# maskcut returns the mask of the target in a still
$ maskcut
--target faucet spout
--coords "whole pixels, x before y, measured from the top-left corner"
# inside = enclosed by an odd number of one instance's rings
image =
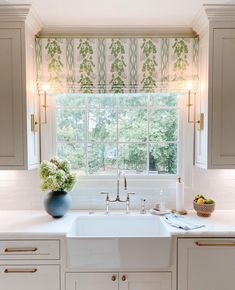
[[[121,202],[125,202],[121,200],[120,197],[120,178],[123,173],[124,181],[124,190],[127,190],[127,182],[126,178],[125,173],[121,172],[123,171],[118,171],[117,180],[117,195],[115,201]]]

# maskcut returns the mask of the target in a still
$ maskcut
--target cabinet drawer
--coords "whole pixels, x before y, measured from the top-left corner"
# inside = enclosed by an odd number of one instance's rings
[[[0,268],[0,288],[3,290],[60,290],[60,269],[58,265],[10,265],[2,265]]]
[[[231,238],[199,238],[195,239],[178,239],[178,289],[181,290],[222,290],[229,290],[234,289],[235,281],[234,268],[235,270],[235,239]]]
[[[0,241],[0,259],[10,260],[25,259],[59,259],[60,257],[60,252],[59,241],[57,240],[45,240],[41,241],[35,240],[20,240],[14,241],[10,240],[6,240],[4,241]]]

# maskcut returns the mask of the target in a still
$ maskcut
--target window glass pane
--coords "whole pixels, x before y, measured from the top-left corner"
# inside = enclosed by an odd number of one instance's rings
[[[71,109],[62,109],[58,108],[56,118],[57,116],[57,140],[60,141],[84,141],[85,137],[85,111],[81,110]]]
[[[117,122],[116,111],[114,110],[90,110],[89,113],[89,122],[88,120],[89,126],[88,133],[89,141],[95,142],[100,141],[100,142],[107,141],[116,141],[117,137]]]
[[[149,170],[150,174],[176,174],[177,172],[177,144],[171,143],[167,144],[160,145],[156,144],[150,144],[149,161]]]
[[[89,174],[108,175],[112,175],[117,173],[117,151],[116,144],[88,144],[88,170]]]
[[[161,141],[159,142],[168,141],[176,141],[178,132],[177,131],[178,124],[177,110],[174,109],[166,110],[165,109],[157,110],[152,109],[150,115],[150,140],[153,141]]]
[[[147,139],[148,128],[147,117],[147,109],[126,109],[128,110],[123,110],[119,111],[119,140],[122,142],[132,141],[133,142],[138,141],[145,142]]]
[[[57,105],[58,106],[68,106],[73,108],[76,107],[84,107],[86,103],[86,95],[80,94],[58,94],[56,99]]]
[[[178,94],[170,93],[164,93],[160,94],[150,94],[150,105],[153,106],[177,106],[178,104]]]
[[[112,107],[116,106],[116,95],[114,94],[96,94],[92,95],[88,95],[88,105],[91,107]]]
[[[72,168],[79,170],[80,175],[85,173],[85,167],[86,159],[85,148],[84,144],[78,143],[57,143],[57,154],[60,158],[69,160],[71,164]]]
[[[146,144],[120,144],[119,147],[119,169],[123,170],[127,173],[132,174],[146,174],[147,164],[147,148]]]
[[[120,94],[118,98],[118,102],[119,106],[124,107],[129,107],[138,106],[142,107],[143,106],[147,106],[147,100],[148,96],[145,94]]]

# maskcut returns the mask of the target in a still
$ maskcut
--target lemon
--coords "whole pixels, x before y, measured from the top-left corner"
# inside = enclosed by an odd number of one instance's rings
[[[204,200],[206,199],[200,198],[197,200],[198,205],[199,204],[205,204],[206,201]]]

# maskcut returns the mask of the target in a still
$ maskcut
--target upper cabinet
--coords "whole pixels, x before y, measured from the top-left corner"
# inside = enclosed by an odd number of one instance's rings
[[[35,168],[40,161],[39,156],[39,132],[34,132],[31,127],[31,114],[37,113],[38,107],[38,96],[36,86],[35,51],[35,35],[41,28],[40,23],[31,11],[30,5],[21,5],[17,6],[5,5],[0,5],[0,99],[0,169],[26,169]]]
[[[195,152],[195,165],[210,169],[231,169],[235,168],[235,5],[205,5],[196,22],[194,28],[198,33],[200,38],[199,51],[199,71],[200,83],[196,103],[196,108],[197,114],[204,113],[204,128],[200,131],[196,131]]]

